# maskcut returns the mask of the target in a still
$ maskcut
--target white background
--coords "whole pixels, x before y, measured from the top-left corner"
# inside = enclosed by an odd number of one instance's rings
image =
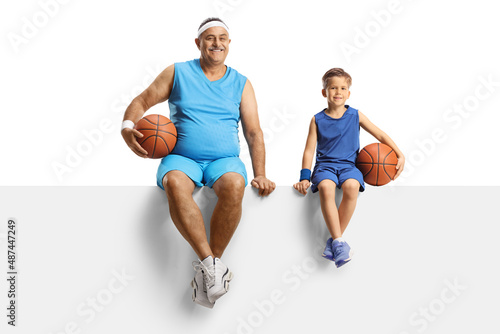
[[[286,292],[286,299],[253,332],[336,330],[345,333],[422,333],[409,317],[429,306],[440,312],[425,333],[485,332],[498,330],[498,271],[491,265],[498,251],[495,188],[398,187],[403,186],[500,185],[497,125],[500,87],[485,90],[481,78],[500,82],[498,31],[498,11],[490,0],[460,1],[401,0],[396,14],[386,15],[383,27],[375,18],[388,10],[390,1],[265,1],[261,0],[137,1],[28,1],[0,3],[1,40],[0,85],[1,102],[0,161],[0,247],[3,253],[7,245],[6,218],[15,217],[19,222],[19,328],[3,327],[17,333],[62,333],[68,323],[77,322],[82,333],[140,332],[238,333],[239,319],[246,321],[258,311],[255,304],[269,297],[274,288]],[[280,186],[268,199],[257,198],[254,190],[247,187],[242,220],[224,259],[236,274],[231,290],[211,311],[191,303],[189,283],[194,274],[189,263],[196,257],[170,221],[164,193],[154,185],[158,161],[138,159],[123,143],[119,130],[125,107],[168,65],[200,56],[193,40],[200,22],[208,16],[221,16],[230,27],[232,40],[227,64],[250,78],[256,90],[262,127],[266,135],[268,176]],[[339,271],[318,255],[327,237],[317,194],[301,197],[289,187],[298,177],[309,120],[326,105],[320,93],[322,74],[331,67],[342,67],[353,76],[350,104],[359,109],[394,139],[407,156],[407,171],[392,187],[370,188],[359,199],[359,207],[345,236],[357,252],[353,261]],[[88,325],[76,310],[80,303],[106,292],[114,271],[123,269],[136,278]],[[318,265],[295,292],[282,276],[311,258]],[[454,302],[439,310],[443,290],[456,279],[465,288]],[[206,219],[216,202],[212,190],[204,188],[194,194]],[[445,120],[449,109],[467,102],[479,102],[463,119]],[[140,185],[145,187],[49,187],[56,186]],[[149,112],[169,115],[167,104],[161,104]],[[357,53],[347,57],[340,46],[357,47]],[[251,176],[247,151],[242,144],[242,157]],[[85,149],[86,155],[78,159],[69,152]],[[58,176],[53,165],[66,166],[67,170]],[[1,280],[0,288],[5,304],[6,280]],[[432,144],[429,139],[438,130],[440,142]],[[362,146],[375,141],[363,133]],[[371,33],[361,46],[361,30]],[[24,38],[22,45],[12,44],[12,38]],[[477,90],[488,97],[476,99]],[[91,145],[85,133],[93,134]]]
[[[186,333],[229,334],[320,333],[324,332],[389,334],[498,333],[500,328],[497,318],[500,308],[500,273],[494,264],[500,251],[495,195],[498,187],[384,187],[365,192],[359,199],[359,206],[345,234],[355,253],[352,261],[339,269],[320,256],[328,234],[321,212],[318,193],[304,197],[291,188],[282,186],[266,199],[258,197],[255,190],[246,188],[241,222],[222,259],[234,274],[229,292],[210,310],[192,302],[190,283],[195,274],[190,263],[197,257],[170,220],[166,198],[158,187],[4,187],[0,189],[0,216],[15,215],[18,223],[18,270],[17,327],[7,326],[6,311],[2,311],[1,331],[7,327],[6,334]],[[213,190],[206,187],[195,191],[194,197],[205,218],[210,217],[216,202]],[[3,278],[0,282],[2,310],[7,303],[7,282]],[[115,271],[124,278],[117,283]],[[280,296],[271,301],[273,291]]]
[[[0,88],[2,94],[0,148],[2,155],[0,185],[154,185],[158,161],[141,159],[132,154],[121,138],[119,129],[125,108],[164,68],[173,63],[200,57],[194,41],[198,25],[208,16],[221,16],[231,28],[232,41],[227,63],[249,78],[255,87],[261,120],[267,143],[267,175],[279,185],[292,185],[298,177],[309,122],[312,116],[327,105],[321,94],[321,76],[331,67],[342,67],[354,77],[349,105],[361,110],[377,125],[394,139],[407,156],[407,172],[393,185],[500,185],[500,178],[496,172],[500,158],[493,151],[500,138],[494,131],[500,118],[498,112],[500,87],[492,87],[492,93],[481,87],[480,76],[500,83],[500,48],[495,35],[500,29],[495,6],[491,1],[421,1],[400,0],[394,7],[390,1],[265,1],[261,0],[179,1],[67,1],[63,4],[55,0],[1,2],[2,54]],[[467,116],[447,115],[455,119],[445,120],[446,110],[468,102],[472,104]],[[245,143],[242,141],[242,155],[250,175],[252,170]],[[169,115],[168,105],[164,102],[149,112]],[[435,129],[441,129],[441,142],[432,145],[429,141]],[[350,44],[358,52],[346,56],[341,47]],[[361,146],[376,141],[366,133],[361,136]],[[488,96],[480,100],[474,97],[476,89]],[[94,134],[94,144],[88,141],[85,132]],[[368,32],[364,40],[359,31]],[[79,159],[70,152],[82,153]]]

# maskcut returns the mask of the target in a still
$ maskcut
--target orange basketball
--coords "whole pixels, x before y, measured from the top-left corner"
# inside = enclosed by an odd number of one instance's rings
[[[396,168],[398,161],[396,154],[389,146],[381,143],[374,143],[364,147],[359,153],[356,162],[356,167],[362,172],[364,180],[367,183],[374,186],[381,186],[390,182],[394,177],[397,171]]]
[[[162,158],[168,155],[173,149],[177,140],[177,132],[175,127],[171,120],[164,116],[156,114],[152,114],[144,117],[135,125],[135,129],[145,135],[141,138],[137,138],[137,141],[148,153],[147,157],[155,159]]]

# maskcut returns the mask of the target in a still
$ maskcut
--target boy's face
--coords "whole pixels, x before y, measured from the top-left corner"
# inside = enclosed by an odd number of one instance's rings
[[[323,96],[327,98],[328,104],[334,106],[344,106],[346,101],[350,95],[349,87],[346,78],[342,77],[332,77],[328,79],[326,89],[322,89]]]

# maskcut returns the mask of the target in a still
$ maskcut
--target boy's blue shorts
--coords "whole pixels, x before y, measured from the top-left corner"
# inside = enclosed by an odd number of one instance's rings
[[[169,154],[161,160],[157,173],[157,185],[163,190],[163,178],[169,171],[176,170],[182,171],[184,173],[194,182],[196,186],[201,187],[205,185],[211,188],[216,181],[224,174],[230,172],[235,172],[243,176],[245,181],[245,187],[248,183],[247,178],[246,169],[244,164],[239,157],[230,157],[207,161],[196,161],[180,155],[173,154]]]
[[[311,188],[312,192],[314,193],[318,191],[318,186],[320,182],[326,179],[332,180],[337,186],[340,190],[342,185],[347,179],[354,179],[358,181],[360,185],[359,191],[362,192],[365,190],[363,176],[360,170],[355,167],[355,165],[347,164],[322,163],[316,165],[313,172],[311,180],[312,185]]]

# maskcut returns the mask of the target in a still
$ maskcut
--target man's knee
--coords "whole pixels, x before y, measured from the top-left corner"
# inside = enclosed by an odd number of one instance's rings
[[[214,190],[219,198],[222,197],[237,200],[241,200],[243,197],[245,186],[245,181],[242,175],[237,173],[231,172],[225,174],[219,178],[213,186]]]
[[[162,183],[168,197],[174,196],[176,194],[184,192],[192,192],[194,189],[193,183],[186,174],[180,171],[176,170],[172,170],[167,173],[164,177]]]

